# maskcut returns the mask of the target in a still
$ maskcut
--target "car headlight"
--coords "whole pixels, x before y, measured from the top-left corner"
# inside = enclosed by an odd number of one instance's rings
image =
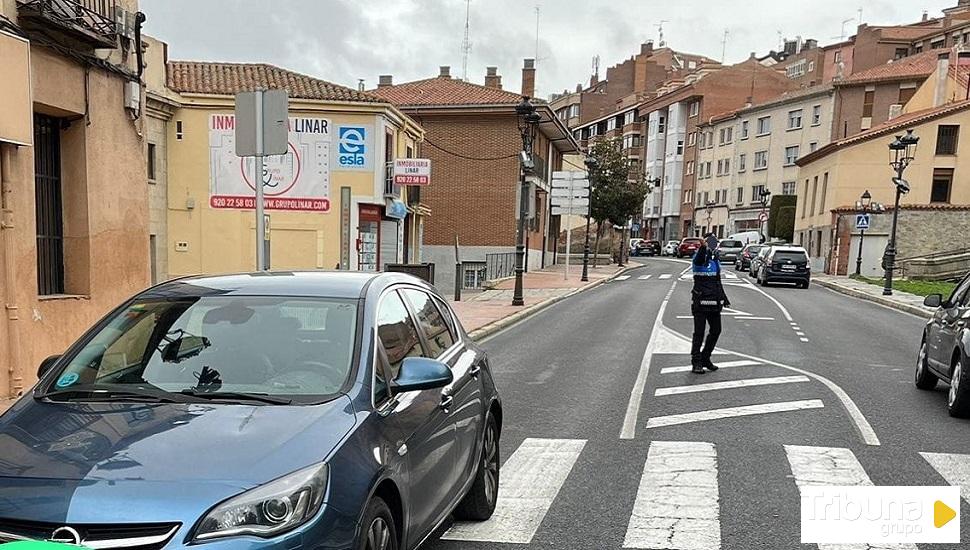
[[[275,536],[295,528],[311,519],[321,507],[328,482],[329,470],[327,464],[316,464],[260,486],[222,502],[209,511],[198,525],[192,540],[199,541],[231,536],[252,535],[263,537]]]

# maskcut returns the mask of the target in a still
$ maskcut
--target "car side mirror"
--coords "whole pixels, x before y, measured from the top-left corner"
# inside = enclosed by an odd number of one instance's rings
[[[444,387],[451,383],[454,378],[452,371],[445,363],[432,359],[421,357],[408,357],[403,360],[398,377],[390,383],[392,390],[396,393],[402,393]]]
[[[53,355],[48,357],[42,361],[38,369],[37,374],[38,379],[42,379],[54,366],[61,357],[61,355]]]
[[[925,297],[924,302],[924,306],[932,308],[937,308],[941,306],[943,299],[941,294],[930,294]]]

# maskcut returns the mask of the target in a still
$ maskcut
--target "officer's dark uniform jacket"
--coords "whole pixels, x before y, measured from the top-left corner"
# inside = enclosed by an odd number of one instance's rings
[[[692,311],[713,311],[720,312],[727,302],[727,298],[722,285],[720,275],[720,266],[713,253],[707,248],[700,248],[695,254],[692,261],[692,268],[694,284],[692,291]]]

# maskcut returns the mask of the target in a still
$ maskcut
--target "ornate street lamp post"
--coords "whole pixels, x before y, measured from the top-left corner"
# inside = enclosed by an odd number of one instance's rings
[[[767,231],[767,220],[768,222],[767,209],[771,193],[766,187],[762,187],[759,192],[759,200],[762,206],[761,217],[764,221],[759,224],[760,227],[763,223],[762,232],[762,237],[766,242],[768,238]]]
[[[880,213],[884,211],[884,206],[879,203],[873,203],[869,189],[865,191],[856,203],[856,213],[861,214]],[[866,229],[860,229],[860,239],[856,264],[855,275],[861,275],[861,269],[863,254],[863,249],[865,233]]]
[[[710,201],[710,200],[705,203],[705,208],[707,215],[707,222],[706,229],[705,233],[713,233],[711,225],[712,219],[713,210],[716,203],[715,201]],[[703,238],[707,234],[701,235]]]
[[[528,214],[529,196],[529,185],[526,177],[536,169],[532,156],[532,149],[536,131],[541,118],[527,96],[523,96],[521,102],[515,107],[518,128],[520,132],[523,147],[520,156],[521,169],[520,174],[520,198],[518,226],[517,230],[515,279],[512,306],[524,306],[523,289],[523,277],[524,269],[526,218]]]
[[[889,145],[891,160],[890,164],[895,171],[896,175],[892,180],[896,190],[890,239],[885,250],[883,260],[883,267],[885,271],[885,285],[883,291],[883,295],[889,296],[893,294],[892,283],[897,252],[896,246],[898,215],[900,200],[901,196],[909,192],[911,186],[903,178],[904,171],[910,164],[914,160],[919,138],[913,134],[913,130],[908,130],[904,136],[897,135]]]

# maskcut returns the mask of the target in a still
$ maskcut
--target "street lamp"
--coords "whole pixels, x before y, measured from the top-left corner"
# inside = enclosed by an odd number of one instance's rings
[[[889,145],[891,160],[890,165],[894,170],[896,175],[892,180],[896,188],[895,200],[890,239],[885,250],[883,260],[883,267],[885,271],[885,283],[883,291],[883,295],[889,296],[893,294],[892,285],[893,273],[895,268],[896,248],[896,238],[899,206],[901,196],[909,192],[910,185],[903,177],[904,171],[914,159],[919,139],[910,128],[905,135],[897,135]]]
[[[590,233],[591,211],[593,198],[594,182],[593,174],[598,165],[598,161],[593,157],[587,157],[584,162],[587,168],[587,176],[590,188],[589,201],[587,217],[583,261],[583,267],[581,281],[588,282],[588,272],[590,248]],[[568,252],[567,254],[567,262],[568,260]]]
[[[706,214],[707,212],[707,218],[706,233],[712,233],[711,229],[711,225],[713,210],[716,203],[715,201],[708,200],[705,204]],[[705,234],[701,236],[706,236]]]
[[[767,241],[767,209],[771,193],[766,187],[762,187],[759,192],[759,200],[762,208],[760,217],[765,221],[761,222],[765,226],[762,230],[762,238]]]
[[[880,213],[884,211],[884,206],[879,203],[873,203],[869,189],[865,191],[856,203],[855,211],[859,214]],[[856,265],[855,275],[861,275],[861,264],[862,264],[865,229],[860,229],[860,240]]]
[[[523,289],[523,276],[524,270],[526,218],[528,214],[529,194],[529,187],[526,176],[535,170],[535,166],[532,156],[532,149],[536,130],[541,118],[528,96],[523,96],[521,101],[515,108],[517,124],[522,140],[522,150],[520,154],[521,169],[520,174],[520,197],[516,255],[515,279],[512,306],[524,306]]]

